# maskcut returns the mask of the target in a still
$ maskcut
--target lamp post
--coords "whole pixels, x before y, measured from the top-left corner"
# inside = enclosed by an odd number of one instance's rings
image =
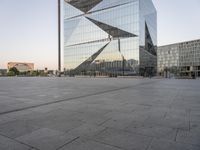
[[[125,67],[125,59],[123,55],[121,53],[122,59],[122,74],[124,77]],[[120,54],[121,52],[121,47],[120,38],[118,38],[118,47]]]
[[[58,67],[59,75],[60,77],[61,67],[61,0],[58,0]]]

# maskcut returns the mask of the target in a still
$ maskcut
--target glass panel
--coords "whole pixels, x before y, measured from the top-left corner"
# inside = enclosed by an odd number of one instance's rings
[[[66,2],[64,6],[65,10],[64,17],[65,19],[69,18],[83,14],[83,12],[82,12],[76,8],[71,5],[67,3]]]

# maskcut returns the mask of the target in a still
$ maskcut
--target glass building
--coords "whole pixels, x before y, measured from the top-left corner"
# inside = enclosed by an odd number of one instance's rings
[[[200,40],[192,40],[194,41],[190,41],[179,43],[168,45],[158,47],[158,72],[160,75],[169,76],[169,74],[173,74],[177,76],[199,76],[200,78]]]
[[[68,75],[85,75],[106,76],[139,75],[148,76],[156,74],[157,62],[157,15],[156,10],[151,0],[65,0],[64,32],[64,61],[65,73]]]

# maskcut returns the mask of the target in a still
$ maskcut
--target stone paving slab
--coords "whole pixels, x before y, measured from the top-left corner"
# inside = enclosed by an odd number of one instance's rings
[[[156,139],[155,138],[149,147],[148,150],[199,150],[200,148],[200,147],[192,145],[181,143],[180,143],[169,141],[162,140]]]
[[[60,149],[63,150],[75,150],[79,149],[84,150],[123,150],[119,148],[114,146],[109,145],[95,141],[91,140],[80,139],[76,141],[67,145]]]
[[[200,91],[200,80],[175,80],[153,79],[144,79],[90,78],[0,78],[0,150],[72,150],[142,150],[200,150]]]
[[[176,137],[177,131],[178,133],[177,129],[160,126],[152,125],[144,124],[146,123],[142,122],[144,123],[134,122],[130,124],[125,130],[129,132],[132,132],[134,135],[134,133],[144,135],[146,136],[159,138],[171,140],[173,141]]]
[[[11,139],[3,136],[0,136],[0,150],[33,150],[32,148],[26,145],[22,144],[17,141]]]
[[[37,129],[38,129],[40,128],[26,121],[18,120],[14,120],[16,121],[13,121],[3,124],[0,125],[0,134],[5,135],[11,138],[15,138],[21,136],[25,134],[31,133],[33,131]]]
[[[122,149],[131,150],[145,150],[148,146],[153,138],[137,134],[131,134],[131,133],[120,130],[112,129],[113,128],[108,128],[102,132],[93,138],[96,138],[94,139],[103,143],[104,143],[118,147]]]
[[[55,150],[62,146],[63,145],[77,138],[77,137],[69,135],[70,134],[65,134],[61,132],[54,130],[52,130],[47,128],[44,128],[37,130],[31,133],[17,138],[17,140],[27,144],[30,145],[34,146],[36,148],[44,150]]]

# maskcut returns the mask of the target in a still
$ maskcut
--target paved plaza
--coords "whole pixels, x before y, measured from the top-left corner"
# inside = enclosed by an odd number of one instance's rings
[[[200,150],[200,80],[176,80],[154,79],[92,78],[0,78],[0,150]]]

